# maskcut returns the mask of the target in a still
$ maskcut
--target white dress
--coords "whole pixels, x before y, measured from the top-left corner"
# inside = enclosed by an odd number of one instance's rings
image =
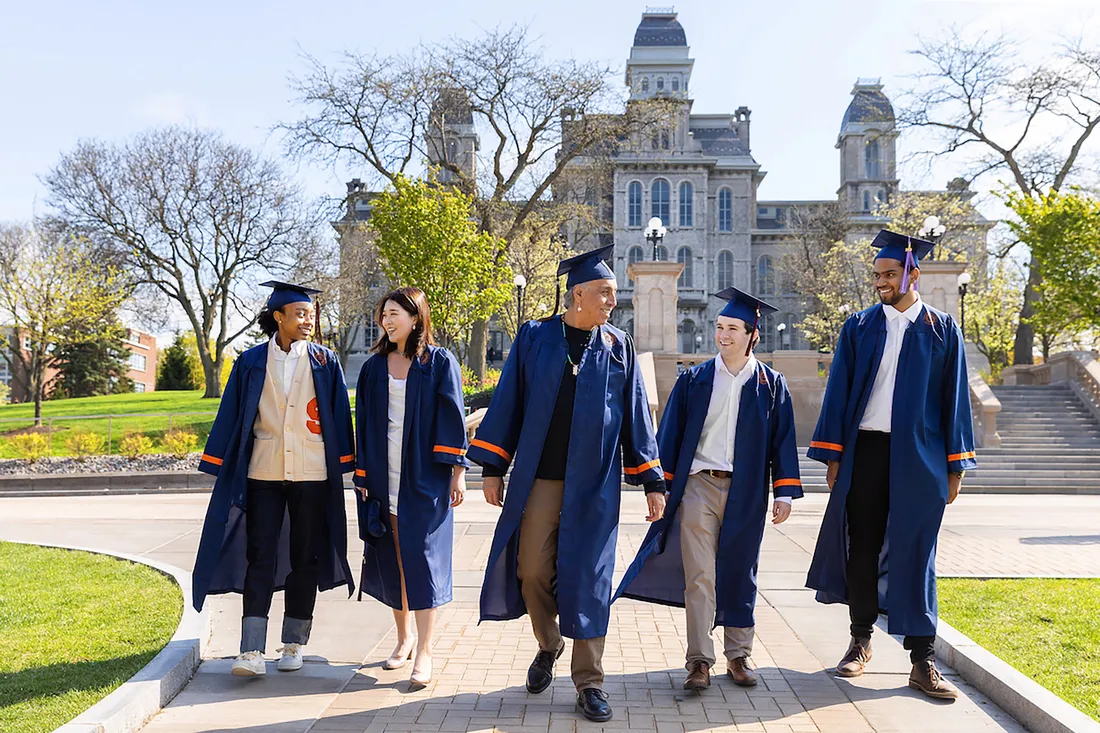
[[[402,461],[405,400],[407,379],[395,379],[392,375],[388,375],[388,411],[387,446],[389,510],[391,514],[397,515]]]

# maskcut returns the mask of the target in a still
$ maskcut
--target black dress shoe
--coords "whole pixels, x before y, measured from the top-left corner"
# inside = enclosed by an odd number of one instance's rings
[[[609,696],[603,691],[595,688],[587,688],[578,692],[577,705],[588,720],[596,722],[606,722],[612,718],[612,710],[607,701]]]
[[[539,651],[529,668],[526,686],[529,693],[536,694],[541,693],[548,688],[553,679],[556,660],[562,655],[565,646],[564,644],[555,652]]]

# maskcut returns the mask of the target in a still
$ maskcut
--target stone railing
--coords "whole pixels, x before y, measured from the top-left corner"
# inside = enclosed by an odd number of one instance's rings
[[[487,408],[480,408],[467,415],[465,421],[468,439],[472,440],[477,429],[483,420],[487,412]]]
[[[1100,363],[1095,352],[1085,351],[1062,352],[1051,357],[1044,364],[1011,366],[1002,370],[1002,379],[1006,385],[1040,385],[1066,383],[1071,387],[1097,420],[1100,421]]]
[[[1001,439],[997,430],[997,415],[1001,410],[1001,404],[981,375],[978,369],[972,367],[968,368],[969,390],[974,428],[975,446],[983,448],[999,448],[1001,444]]]

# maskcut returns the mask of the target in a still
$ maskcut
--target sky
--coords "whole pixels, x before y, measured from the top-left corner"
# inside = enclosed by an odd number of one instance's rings
[[[0,221],[25,220],[48,210],[41,178],[82,137],[120,141],[141,130],[166,123],[187,123],[221,130],[229,139],[280,159],[285,154],[274,126],[298,114],[287,79],[304,70],[303,53],[334,64],[345,51],[391,54],[453,35],[473,36],[490,27],[527,24],[550,57],[600,60],[622,71],[645,3],[620,0],[557,0],[551,4],[493,0],[348,3],[235,0],[192,0],[186,3],[113,0],[41,3],[0,0],[0,100]],[[752,109],[751,151],[768,175],[758,191],[761,199],[823,199],[835,197],[839,173],[836,136],[856,78],[881,77],[887,95],[898,92],[918,64],[910,52],[922,37],[934,37],[953,24],[968,33],[1001,32],[1030,41],[1036,49],[1050,48],[1062,37],[1100,31],[1100,4],[1093,0],[891,0],[851,2],[836,0],[697,0],[675,4],[695,62],[691,85],[695,113],[729,113],[743,105]],[[333,168],[287,160],[284,164],[312,196],[340,196],[346,180],[366,173],[350,167]],[[946,162],[933,169],[909,164],[902,171],[902,188],[942,188],[958,171]],[[919,140],[902,138],[899,154],[917,148]]]

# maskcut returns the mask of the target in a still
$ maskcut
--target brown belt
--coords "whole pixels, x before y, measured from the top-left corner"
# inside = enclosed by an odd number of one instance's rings
[[[706,474],[714,478],[723,479],[728,480],[732,478],[732,471],[705,469],[698,472],[699,473]]]

